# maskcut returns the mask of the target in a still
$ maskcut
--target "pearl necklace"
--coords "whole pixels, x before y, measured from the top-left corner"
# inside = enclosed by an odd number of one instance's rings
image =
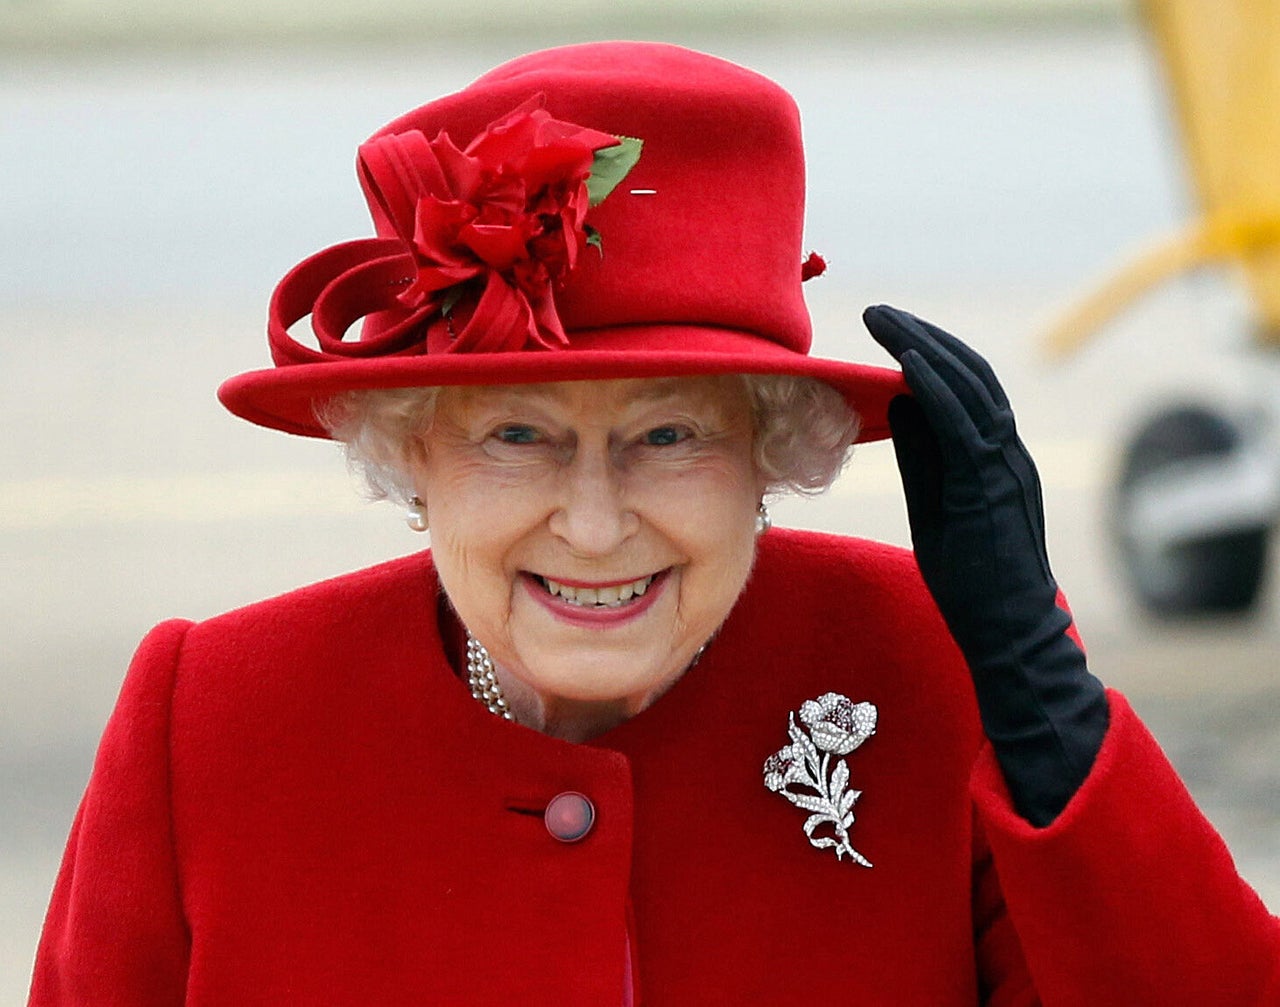
[[[481,703],[493,714],[511,721],[516,719],[497,679],[493,662],[486,649],[468,630],[466,635],[467,639],[467,661],[468,681],[473,697]]]

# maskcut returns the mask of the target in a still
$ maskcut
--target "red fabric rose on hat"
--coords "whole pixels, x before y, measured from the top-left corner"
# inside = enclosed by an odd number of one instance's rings
[[[359,171],[370,200],[407,247],[417,270],[398,299],[407,307],[444,319],[450,337],[443,349],[457,351],[517,350],[531,344],[551,347],[568,343],[554,305],[554,291],[575,265],[585,246],[601,240],[584,222],[589,209],[605,198],[638,160],[641,143],[552,118],[544,106],[544,97],[538,94],[486,128],[462,151],[443,130],[431,141],[418,131],[378,137],[359,148]],[[453,325],[455,317],[465,317],[465,324]]]

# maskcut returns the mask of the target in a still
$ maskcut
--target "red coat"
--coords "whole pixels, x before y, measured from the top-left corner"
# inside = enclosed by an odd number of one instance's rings
[[[906,552],[852,540],[775,530],[765,536],[750,585],[699,663],[654,707],[589,745],[567,744],[497,719],[480,706],[446,664],[437,618],[438,586],[427,554],[405,558],[197,624],[170,621],[148,635],[132,664],[69,842],[37,960],[34,1005],[540,1005],[621,1005],[628,957],[645,1007],[667,1004],[1142,1005],[1280,1003],[1280,927],[1236,873],[1228,853],[1122,698],[1112,696],[1112,728],[1088,782],[1052,827],[1037,831],[1016,817],[979,730],[967,674]],[[762,762],[787,742],[788,712],[830,690],[879,706],[878,732],[845,759],[859,798],[850,842],[876,866],[869,869],[810,846],[801,828],[806,814],[762,786]],[[553,795],[569,789],[587,793],[598,811],[594,830],[574,846],[553,840],[539,814]]]

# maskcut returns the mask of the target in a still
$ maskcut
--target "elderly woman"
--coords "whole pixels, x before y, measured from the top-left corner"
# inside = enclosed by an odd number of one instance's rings
[[[129,672],[68,846],[36,964],[34,1005],[577,1004],[1280,1004],[1280,932],[1129,707],[1091,677],[1045,557],[1038,483],[1001,388],[985,362],[953,337],[893,308],[870,309],[865,322],[902,371],[813,359],[800,285],[822,262],[801,257],[803,165],[795,107],[779,87],[742,67],[670,46],[619,43],[564,48],[522,57],[392,123],[360,148],[359,171],[379,236],[323,250],[284,278],[270,308],[271,369],[233,378],[220,393],[231,411],[270,428],[343,440],[381,492],[402,499],[431,550],[202,622],[166,622],[146,638]],[[770,529],[764,502],[774,492],[827,486],[853,443],[891,431],[903,476],[915,554],[862,541]],[[310,314],[314,344],[292,333]]]

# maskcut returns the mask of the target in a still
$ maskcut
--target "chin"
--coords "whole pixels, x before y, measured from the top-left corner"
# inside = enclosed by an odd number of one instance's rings
[[[638,668],[634,651],[624,654],[584,655],[558,667],[544,666],[542,673],[527,673],[523,676],[525,683],[544,696],[580,703],[622,704],[628,707],[642,708],[679,678],[684,666],[674,658]]]

